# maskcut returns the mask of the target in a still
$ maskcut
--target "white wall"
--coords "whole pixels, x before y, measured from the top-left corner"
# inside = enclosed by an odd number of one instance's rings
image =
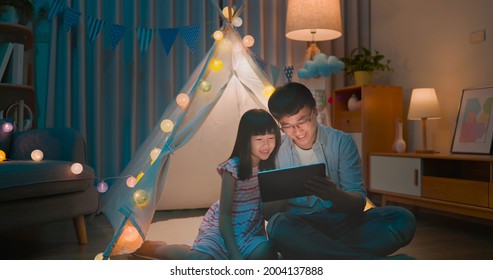
[[[371,0],[371,48],[379,51],[392,60],[391,64],[395,71],[375,79],[375,83],[398,85],[403,87],[404,99],[404,113],[407,118],[411,89],[419,87],[434,87],[437,92],[443,119],[428,121],[428,145],[438,151],[445,153],[450,151],[461,95],[464,88],[493,85],[493,48],[491,35],[493,31],[493,1],[487,0]],[[421,121],[407,121],[408,135],[407,140],[410,151],[421,147]],[[487,37],[483,43],[469,44],[469,33],[484,29]]]

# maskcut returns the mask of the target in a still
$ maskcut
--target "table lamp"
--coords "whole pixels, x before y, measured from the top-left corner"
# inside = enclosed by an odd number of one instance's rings
[[[312,42],[307,51],[307,59],[312,59],[320,51],[315,42],[335,39],[342,36],[342,30],[340,6],[340,0],[289,0],[287,8],[286,33],[286,37],[293,40],[302,41],[307,41]]]
[[[423,149],[414,151],[417,153],[434,153],[435,151],[427,148],[427,132],[426,123],[428,119],[440,119],[440,110],[436,92],[434,88],[417,88],[412,90],[411,98],[408,115],[408,120],[421,120],[422,126],[422,141]]]

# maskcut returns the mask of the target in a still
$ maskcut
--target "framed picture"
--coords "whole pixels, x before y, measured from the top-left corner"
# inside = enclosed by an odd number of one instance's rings
[[[493,129],[493,86],[487,87],[464,89],[462,93],[451,150],[452,153],[488,154],[491,154],[492,149]]]

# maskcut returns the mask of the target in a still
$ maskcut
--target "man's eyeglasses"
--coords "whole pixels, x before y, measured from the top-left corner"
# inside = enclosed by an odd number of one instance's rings
[[[308,127],[307,126],[311,123],[313,116],[313,114],[314,110],[312,110],[309,116],[310,117],[304,117],[297,122],[296,124],[292,125],[287,125],[281,126],[281,129],[286,133],[290,133],[294,132],[295,127],[296,128],[298,129],[303,128],[303,129]]]

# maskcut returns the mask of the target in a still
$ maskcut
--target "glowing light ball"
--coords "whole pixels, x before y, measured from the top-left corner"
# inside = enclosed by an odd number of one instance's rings
[[[189,96],[185,93],[181,93],[177,95],[176,100],[177,103],[180,107],[185,108],[188,106],[189,102]]]
[[[139,233],[136,228],[132,226],[128,226],[123,230],[122,235],[125,240],[129,242],[133,242],[134,241],[139,237]]]
[[[234,19],[233,17],[232,23],[235,27],[239,27],[241,26],[243,22],[241,18],[239,17],[235,17]]]
[[[78,163],[73,163],[71,166],[71,171],[72,173],[77,175],[78,174],[82,173],[83,169],[83,168],[82,164]]]
[[[133,195],[133,199],[137,206],[138,207],[144,207],[148,205],[149,201],[147,192],[143,190],[136,190]]]
[[[215,58],[211,60],[210,66],[212,70],[217,71],[221,70],[223,67],[223,62],[222,60],[218,58]]]
[[[219,51],[224,53],[225,52],[229,52],[232,48],[233,43],[229,39],[225,38],[219,43],[218,48]]]
[[[229,18],[229,9],[226,5],[226,7],[224,7],[222,11],[223,15],[227,18]],[[233,9],[230,9],[233,11],[233,15],[234,13]]]
[[[161,130],[166,133],[171,132],[173,130],[174,124],[171,120],[167,119],[166,119],[162,121],[160,125]]]
[[[4,151],[2,150],[0,150],[0,162],[2,162],[6,159],[6,155]]]
[[[210,91],[212,86],[210,82],[206,80],[204,80],[199,84],[199,88],[204,92],[206,92]]]
[[[244,36],[243,41],[243,45],[246,47],[251,47],[253,46],[255,41],[253,37],[254,36],[249,35],[245,35],[247,36]]]
[[[213,39],[214,37],[215,41],[221,41],[224,37],[224,33],[222,31],[218,30],[216,30],[213,34]]]
[[[161,149],[155,148],[150,152],[150,157],[153,161],[156,160],[159,155],[161,151]]]
[[[106,182],[102,181],[101,182],[97,184],[97,190],[101,193],[105,193],[108,189],[108,184]]]
[[[35,150],[33,150],[31,154],[31,157],[33,161],[41,161],[43,159],[44,155],[44,154],[41,150],[37,149]]]
[[[14,128],[13,124],[9,122],[5,122],[2,126],[2,130],[6,133],[8,133],[12,132],[13,128]]]
[[[126,185],[130,188],[134,188],[137,182],[137,179],[133,176],[129,176],[131,177],[128,177],[126,181]]]
[[[272,95],[275,90],[275,88],[271,85],[269,85],[265,87],[263,91],[263,94],[268,98]]]
[[[141,171],[141,173],[140,171],[136,178],[136,183],[144,176],[144,172]]]

